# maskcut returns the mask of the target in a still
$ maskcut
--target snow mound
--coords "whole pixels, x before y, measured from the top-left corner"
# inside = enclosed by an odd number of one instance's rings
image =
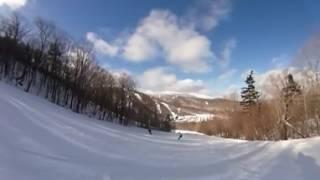
[[[320,138],[279,142],[250,142],[239,140],[230,140],[214,137],[202,136],[191,134],[184,134],[183,138],[178,142],[178,134],[153,131],[153,135],[149,135],[145,129],[123,127],[118,125],[89,118],[72,112],[49,102],[44,99],[29,94],[0,82],[0,179],[7,180],[54,180],[58,179],[75,180],[148,180],[167,179],[192,180],[196,179],[205,180],[241,180],[249,179],[254,180],[287,179],[294,180],[318,180],[320,176]]]

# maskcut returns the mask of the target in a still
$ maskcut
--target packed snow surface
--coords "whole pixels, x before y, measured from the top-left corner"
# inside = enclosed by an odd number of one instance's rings
[[[302,140],[294,140],[283,142],[250,142],[238,140],[231,140],[192,134],[184,134],[181,141],[177,141],[178,135],[174,133],[168,133],[153,131],[153,135],[148,135],[147,130],[121,126],[88,118],[53,104],[44,99],[26,93],[12,86],[0,83],[0,179],[7,180],[135,180],[164,180],[179,179],[183,180],[204,179],[213,180],[217,179],[234,180],[256,179],[267,180],[286,179],[290,180],[307,179],[319,180],[320,174],[320,138],[314,138]]]

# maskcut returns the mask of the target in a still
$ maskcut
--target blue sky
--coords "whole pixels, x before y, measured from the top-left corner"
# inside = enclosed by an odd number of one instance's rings
[[[73,0],[0,0],[1,11],[19,11],[30,19],[39,16],[52,21],[77,40],[86,41],[94,45],[99,63],[115,73],[124,71],[131,74],[136,80],[140,89],[155,91],[172,91],[200,93],[214,96],[223,94],[242,85],[243,74],[252,68],[260,75],[266,73],[271,70],[289,67],[291,61],[310,36],[320,28],[320,1],[312,0],[174,0]]]

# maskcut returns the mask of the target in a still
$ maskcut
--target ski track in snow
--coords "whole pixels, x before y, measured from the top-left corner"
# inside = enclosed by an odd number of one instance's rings
[[[176,117],[176,115],[171,109],[167,103],[161,102],[162,105],[166,107],[169,112],[170,112],[173,117]]]
[[[160,104],[157,102],[156,101],[157,111],[160,113],[158,114],[162,114],[162,112]]]
[[[141,101],[142,101],[142,96],[141,98],[140,94],[136,93],[134,93],[137,98]]]
[[[0,179],[9,180],[54,180],[58,179],[69,180],[154,180],[187,179],[214,180],[255,179],[259,180],[282,179],[298,180],[303,179],[318,180],[320,176],[320,138],[312,138],[304,140],[296,140],[276,142],[251,142],[192,134],[184,134],[183,140],[177,141],[178,134],[154,131],[151,137],[146,130],[132,127],[124,127],[114,124],[93,119],[75,113],[51,103],[46,100],[24,92],[14,87],[0,82]]]

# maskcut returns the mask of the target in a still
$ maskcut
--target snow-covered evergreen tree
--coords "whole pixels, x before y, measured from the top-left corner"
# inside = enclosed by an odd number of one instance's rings
[[[291,105],[298,96],[301,95],[301,87],[295,82],[293,77],[290,73],[287,77],[285,85],[283,89],[282,90],[282,95],[284,106],[284,119],[282,119],[282,121],[283,125],[281,133],[282,139],[288,139],[288,132],[287,128],[288,126],[292,128],[294,127],[289,123],[290,115],[290,109]]]
[[[260,96],[260,93],[256,90],[255,85],[255,81],[253,77],[253,71],[250,71],[250,72],[245,81],[245,82],[247,85],[247,87],[242,88],[241,95],[242,100],[240,103],[240,104],[243,108],[244,111],[248,111],[252,106],[256,105]]]
[[[296,97],[296,96],[301,94],[301,87],[298,85],[299,84],[295,82],[293,77],[292,74],[289,74],[287,77],[286,83],[284,88],[282,90],[283,97],[285,101],[285,102],[290,103],[291,103],[294,97]]]

